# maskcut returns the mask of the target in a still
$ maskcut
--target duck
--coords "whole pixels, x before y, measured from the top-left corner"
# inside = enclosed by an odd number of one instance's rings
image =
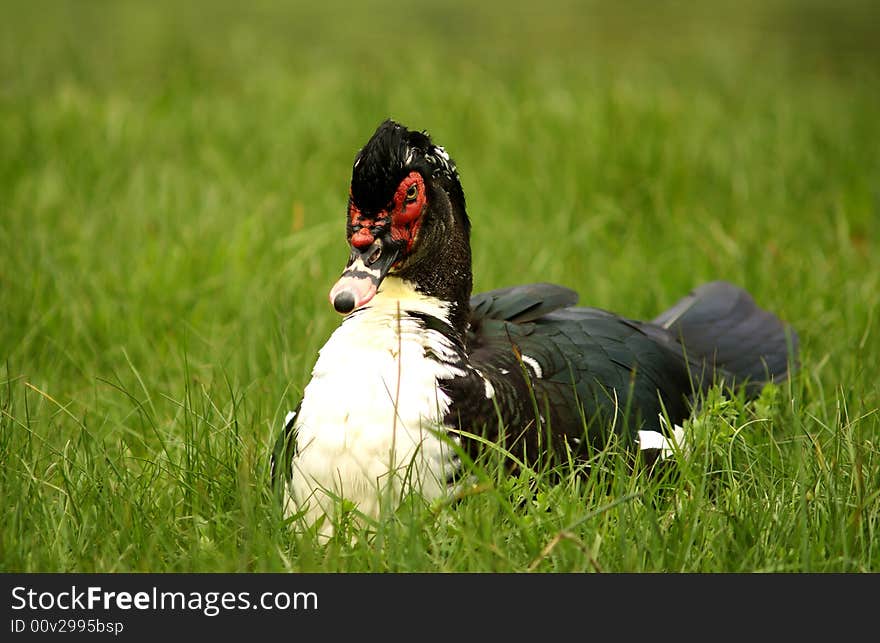
[[[614,439],[628,451],[668,454],[681,439],[685,421],[696,412],[700,396],[717,384],[754,398],[766,383],[783,381],[796,368],[798,336],[791,326],[758,305],[748,291],[722,280],[700,285],[650,321],[638,321],[602,309],[579,306],[575,290],[549,283],[521,284],[473,294],[469,215],[457,166],[449,154],[424,131],[410,129],[390,119],[383,122],[354,157],[345,222],[349,256],[340,277],[329,291],[329,303],[343,318],[320,351],[296,409],[288,413],[270,459],[270,476],[282,495],[286,513],[331,530],[344,511],[354,510],[365,519],[378,519],[384,508],[413,490],[430,502],[452,494],[462,477],[462,454],[474,457],[489,444],[500,444],[514,462],[552,462],[554,457],[584,459]]]

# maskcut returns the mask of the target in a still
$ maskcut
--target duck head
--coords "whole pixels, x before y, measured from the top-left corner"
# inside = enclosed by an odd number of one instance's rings
[[[470,223],[466,213],[464,196],[455,164],[443,148],[434,144],[425,132],[412,131],[390,120],[385,120],[354,159],[347,211],[346,231],[350,254],[345,269],[329,294],[330,302],[338,313],[346,314],[368,305],[380,289],[384,279],[391,275],[409,282],[418,292],[450,303],[454,316],[466,318],[471,288]]]

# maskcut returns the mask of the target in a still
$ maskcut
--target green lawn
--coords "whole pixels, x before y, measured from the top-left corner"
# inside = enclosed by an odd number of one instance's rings
[[[264,2],[245,12],[232,2],[0,2],[0,371],[0,569],[9,571],[880,571],[880,51],[875,32],[880,12],[872,2],[713,2],[689,14],[686,4],[545,2],[530,10],[492,3],[343,4],[332,0],[310,8]],[[597,455],[593,473],[528,471],[505,477],[501,455],[491,452],[473,467],[481,486],[455,504],[428,507],[416,497],[356,537],[319,543],[286,524],[267,484],[267,457],[286,411],[296,404],[320,347],[339,322],[326,297],[345,260],[344,214],[353,155],[386,116],[430,132],[457,160],[472,220],[476,290],[532,281],[553,281],[579,290],[582,303],[649,318],[703,281],[726,279],[742,285],[800,331],[802,371],[752,404],[717,399],[693,427],[695,450],[661,477],[629,472],[614,448]]]

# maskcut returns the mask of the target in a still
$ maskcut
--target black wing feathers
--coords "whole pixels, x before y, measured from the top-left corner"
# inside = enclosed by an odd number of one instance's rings
[[[292,476],[292,459],[297,450],[295,424],[296,418],[299,414],[302,401],[300,401],[295,410],[289,415],[284,427],[274,446],[270,461],[270,480],[275,487],[285,480],[289,480]]]
[[[794,330],[771,313],[760,308],[746,291],[726,282],[713,282],[701,286],[658,317],[652,322],[670,331],[693,354],[707,359],[715,366],[729,373],[741,383],[747,380],[755,384],[783,379],[788,375],[789,363],[797,353],[798,339]]]
[[[545,283],[491,291],[472,297],[472,317],[467,342],[468,358],[477,371],[468,377],[487,377],[496,393],[491,401],[473,391],[483,392],[481,383],[458,381],[457,386],[471,391],[471,396],[453,394],[450,415],[465,428],[496,424],[498,411],[512,434],[530,424],[532,437],[539,432],[533,428],[547,424],[555,438],[584,437],[586,420],[586,437],[594,442],[605,440],[609,425],[628,439],[640,428],[661,429],[659,414],[666,414],[673,423],[680,423],[689,416],[694,396],[719,379],[729,384],[750,380],[754,386],[787,373],[790,341],[796,347],[796,336],[775,316],[759,308],[744,290],[720,281],[703,286],[651,322],[637,322],[599,309],[571,307],[578,297],[572,290]],[[533,393],[540,411],[536,418]]]
[[[557,285],[545,283],[537,283],[494,290],[474,295],[471,299],[471,324],[484,319],[493,319],[521,323],[535,320],[554,310],[575,305],[578,300],[578,294],[573,290]]]

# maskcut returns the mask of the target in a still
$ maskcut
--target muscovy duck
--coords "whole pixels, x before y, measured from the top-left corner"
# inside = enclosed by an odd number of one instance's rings
[[[393,498],[412,487],[430,500],[446,493],[461,465],[455,450],[478,451],[480,439],[503,440],[508,450],[531,461],[556,451],[581,456],[616,432],[628,445],[664,450],[669,431],[692,414],[695,399],[712,384],[741,385],[754,394],[765,382],[783,379],[796,359],[797,334],[774,315],[758,307],[746,291],[722,281],[701,286],[650,322],[632,320],[595,308],[576,307],[577,293],[564,287],[543,283],[504,288],[472,296],[470,225],[457,168],[447,152],[427,135],[389,120],[382,123],[354,159],[346,221],[350,255],[342,275],[329,292],[330,303],[345,319],[322,348],[299,406],[289,414],[272,456],[272,478],[284,488],[287,511],[299,511],[310,523],[325,513],[332,517],[342,497],[367,516],[378,516],[382,494],[390,490]]]

